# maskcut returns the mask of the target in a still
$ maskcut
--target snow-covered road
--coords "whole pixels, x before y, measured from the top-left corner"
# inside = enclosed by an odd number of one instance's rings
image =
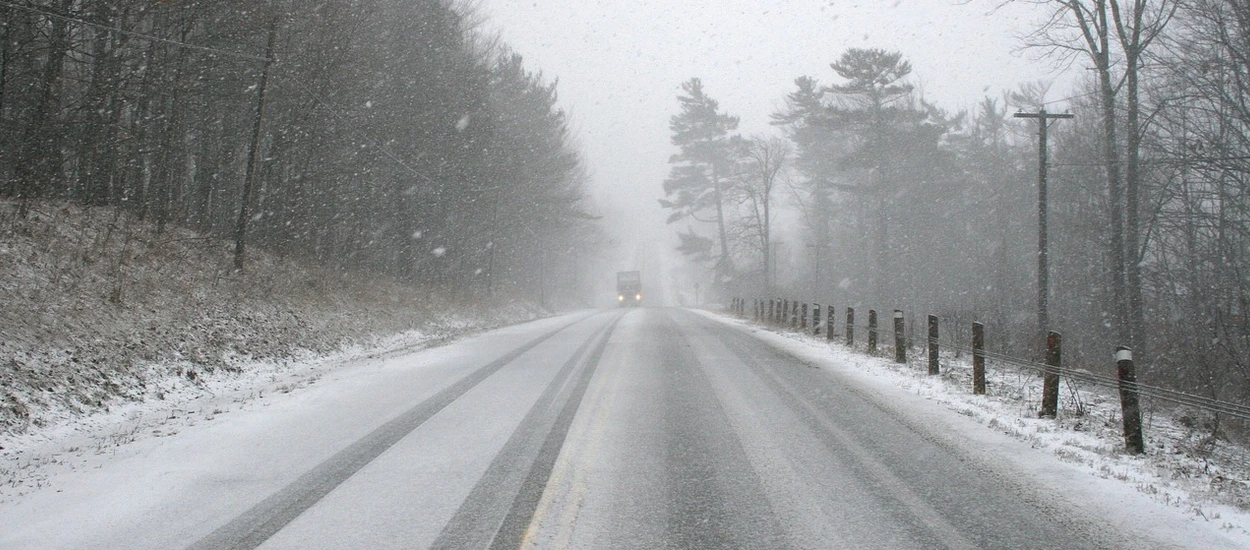
[[[1156,518],[1105,509],[1151,505],[1130,489],[1088,491],[1081,473],[1022,443],[903,391],[867,382],[817,358],[795,359],[741,326],[682,309],[643,308],[578,313],[501,329],[441,347],[337,369],[320,382],[161,437],[145,437],[93,458],[92,466],[58,474],[43,488],[0,504],[0,548],[650,548],[1091,548],[1232,547],[1218,532],[1170,527]]]

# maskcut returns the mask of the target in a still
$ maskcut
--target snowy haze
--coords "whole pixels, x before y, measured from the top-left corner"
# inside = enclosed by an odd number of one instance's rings
[[[867,0],[834,2],[811,0],[725,0],[714,2],[673,2],[666,0],[484,0],[479,7],[506,41],[549,79],[558,79],[562,106],[570,113],[609,225],[619,217],[632,223],[609,229],[625,240],[639,242],[658,253],[671,251],[673,238],[656,203],[669,168],[669,118],[677,112],[681,82],[697,76],[726,112],[740,117],[742,135],[776,133],[767,119],[799,76],[809,75],[827,84],[834,79],[829,64],[849,47],[872,47],[899,51],[914,65],[911,80],[927,100],[952,111],[968,107],[987,96],[996,98],[1023,82],[1040,80],[1070,81],[1076,69],[1057,69],[1051,61],[1037,59],[1041,52],[1021,50],[1022,38],[1046,12],[1047,8],[997,0]],[[1066,85],[1056,84],[1049,99],[1061,99],[1067,94]],[[622,256],[634,256],[638,247],[622,243]],[[645,227],[633,220],[655,220]],[[617,260],[624,265],[636,260],[627,257]]]

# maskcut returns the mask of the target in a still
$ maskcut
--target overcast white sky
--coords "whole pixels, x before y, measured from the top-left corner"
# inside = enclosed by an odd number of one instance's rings
[[[799,76],[810,75],[827,84],[835,79],[829,64],[849,47],[874,47],[900,51],[913,65],[913,81],[930,100],[951,111],[975,104],[984,96],[1000,97],[1003,90],[1029,80],[1056,79],[1062,82],[1051,90],[1051,100],[1066,97],[1074,68],[1062,73],[1032,52],[1019,52],[1020,37],[1045,12],[1034,6],[1016,3],[994,10],[1001,0],[482,0],[480,7],[503,38],[549,79],[558,79],[562,105],[570,114],[600,196],[624,204],[650,208],[661,195],[670,153],[668,120],[677,110],[681,82],[698,75],[725,111],[741,117],[743,134],[772,132],[767,119]]]

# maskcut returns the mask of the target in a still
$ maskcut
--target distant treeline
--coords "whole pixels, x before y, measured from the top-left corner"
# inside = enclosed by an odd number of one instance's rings
[[[1250,402],[1250,99],[1250,5],[1243,0],[1153,0],[1129,3],[1110,0],[1047,0],[1054,13],[1027,38],[1034,52],[1048,53],[1086,75],[1075,90],[1052,91],[1046,83],[1028,83],[1001,98],[984,98],[972,109],[954,113],[928,102],[912,83],[912,65],[898,52],[853,47],[832,61],[829,74],[799,77],[771,119],[787,139],[744,138],[736,133],[738,118],[722,112],[697,78],[686,83],[672,120],[673,142],[680,149],[665,187],[672,223],[680,222],[681,250],[710,268],[725,296],[791,296],[837,304],[943,315],[954,327],[981,320],[1009,354],[1039,358],[1042,329],[1038,313],[1038,116],[1070,111],[1073,119],[1048,119],[1049,317],[1046,328],[1065,333],[1065,360],[1091,368],[1110,368],[1115,346],[1133,346],[1147,379],[1213,397]]]
[[[309,258],[325,266],[373,270],[414,282],[475,291],[507,285],[538,293],[548,286],[572,284],[569,269],[553,275],[542,267],[583,251],[591,235],[583,192],[585,174],[557,101],[555,86],[524,66],[521,57],[480,31],[472,10],[452,0],[261,1],[19,0],[0,2],[0,195],[17,199],[64,198],[92,205],[118,206],[160,224],[184,224],[230,239],[241,223],[247,224],[247,242],[276,252]],[[244,190],[253,150],[255,176],[245,212]]]

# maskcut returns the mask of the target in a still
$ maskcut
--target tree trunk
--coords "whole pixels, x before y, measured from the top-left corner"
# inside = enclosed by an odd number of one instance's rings
[[[717,263],[717,268],[718,276],[722,279],[729,276],[733,273],[733,268],[732,261],[729,255],[727,233],[723,205],[722,185],[716,166],[712,165],[712,181],[714,186],[717,216],[718,232],[720,242],[721,254],[720,260]]]
[[[1112,303],[1111,320],[1118,339],[1123,342],[1131,342],[1131,332],[1128,328],[1128,315],[1126,303],[1125,256],[1123,210],[1123,194],[1117,138],[1115,105],[1116,93],[1112,83],[1110,49],[1110,30],[1105,0],[1098,0],[1097,5],[1097,44],[1091,48],[1098,75],[1103,130],[1102,150],[1107,178],[1110,234],[1109,257],[1111,268]]]
[[[169,96],[165,103],[165,123],[163,127],[157,170],[160,190],[156,212],[158,233],[163,233],[166,225],[171,220],[175,197],[175,189],[184,176],[175,168],[181,165],[184,150],[182,120],[182,77],[185,60],[185,50],[179,49],[175,55],[175,63],[168,81]],[[184,42],[188,39],[188,33],[183,31],[181,38]]]
[[[6,22],[0,29],[0,84],[0,126],[5,126],[7,102],[7,86],[12,56],[10,48],[13,41],[13,27],[19,23],[13,16],[16,9],[6,6],[0,6],[0,15]],[[0,195],[9,196],[14,193],[12,178],[8,176],[7,171],[10,166],[8,159],[10,155],[10,143],[7,133],[0,137]]]
[[[1146,45],[1143,33],[1145,3],[1134,2],[1129,15],[1130,22],[1117,26],[1125,60],[1127,128],[1125,196],[1126,224],[1126,247],[1127,259],[1126,274],[1128,319],[1131,345],[1138,354],[1139,359],[1147,357],[1143,301],[1141,283],[1141,267],[1146,247],[1141,241],[1140,218],[1140,153],[1143,131],[1140,121],[1139,84],[1141,61]],[[1117,4],[1113,4],[1117,18],[1122,21],[1123,15]],[[1151,32],[1160,32],[1158,27]]]
[[[119,61],[115,51],[112,34],[99,30],[92,41],[92,63],[91,78],[84,96],[82,111],[83,115],[78,153],[81,165],[76,192],[76,197],[86,205],[100,206],[108,203],[108,164],[106,160],[111,154],[111,139],[106,139],[105,135],[110,135],[110,105],[116,95],[117,72]],[[111,10],[107,2],[100,0],[93,5],[94,16],[92,22],[97,25],[111,26],[116,22],[109,17]]]
[[[60,117],[63,66],[69,47],[69,23],[65,19],[52,18],[47,39],[48,46],[47,56],[38,85],[34,109],[23,139],[24,146],[21,158],[26,160],[17,164],[17,194],[21,201],[20,211],[24,216],[29,198],[54,192],[60,180],[63,134],[55,120]],[[58,13],[68,13],[74,0],[61,0],[54,6]]]
[[[762,225],[763,240],[762,244],[764,276],[764,291],[771,294],[773,285],[770,260],[771,256],[770,213],[770,193],[771,183],[765,187],[765,191],[763,199],[763,213],[764,213]]]
[[[266,51],[266,59],[259,86],[256,110],[240,207],[234,235],[235,244],[234,255],[234,265],[236,270],[242,270],[244,265],[245,243],[248,222],[250,217],[250,203],[257,165],[259,161],[260,137],[265,108],[267,85],[275,47],[277,26],[277,15],[272,20],[269,27]]]

